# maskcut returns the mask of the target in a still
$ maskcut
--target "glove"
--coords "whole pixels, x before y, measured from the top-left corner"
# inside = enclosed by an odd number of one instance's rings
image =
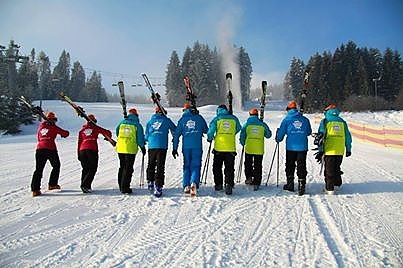
[[[317,162],[321,164],[322,162],[323,152],[317,152],[313,155],[315,155],[315,160],[316,158]]]
[[[141,151],[143,155],[143,157],[146,153],[146,148],[145,147],[141,147]]]
[[[347,157],[351,156],[351,152],[346,152],[346,157]]]
[[[178,150],[173,150],[172,152],[172,156],[173,156],[175,160],[178,155],[179,157],[179,155],[177,151]]]

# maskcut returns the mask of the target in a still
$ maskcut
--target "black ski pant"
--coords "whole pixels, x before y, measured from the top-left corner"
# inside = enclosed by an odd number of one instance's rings
[[[58,181],[60,172],[60,167],[61,165],[57,150],[43,149],[37,149],[35,154],[36,164],[36,168],[33,174],[31,185],[31,191],[39,191],[41,187],[41,180],[43,176],[43,171],[48,159],[52,167],[48,184],[50,186],[54,186],[58,185]]]
[[[87,189],[91,189],[91,186],[98,168],[98,151],[88,149],[79,151],[79,161],[81,162],[82,170],[81,179],[81,183],[80,187],[83,188]]]
[[[245,153],[244,169],[246,178],[252,178],[252,185],[259,185],[261,184],[262,176],[262,167],[263,155],[249,154]]]
[[[154,181],[157,186],[163,187],[164,185],[165,173],[165,164],[167,152],[167,149],[149,149],[148,151],[148,155],[147,176],[147,180],[150,181]]]
[[[136,154],[127,154],[119,153],[118,155],[119,157],[120,165],[118,173],[118,182],[119,188],[121,192],[129,192],[130,190],[130,186],[134,169],[133,167],[134,165]]]
[[[297,174],[299,182],[303,185],[305,186],[307,173],[306,164],[307,151],[288,151],[287,149],[286,154],[286,166],[285,170],[287,179],[287,184],[289,184],[293,183],[294,179],[295,169],[297,169]]]
[[[325,174],[325,178],[326,190],[330,191],[334,191],[334,186],[341,186],[342,182],[341,175],[342,175],[341,166],[343,158],[343,156],[341,155],[325,155],[324,158]]]
[[[224,163],[224,166],[225,184],[233,187],[234,185],[234,171],[235,173],[234,164],[235,160],[236,152],[218,152],[214,150],[213,151],[214,156],[213,161],[213,169],[214,181],[215,185],[223,185],[223,178],[222,167]]]

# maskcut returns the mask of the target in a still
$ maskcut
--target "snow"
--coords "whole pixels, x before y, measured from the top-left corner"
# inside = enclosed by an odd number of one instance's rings
[[[263,171],[263,185],[259,191],[253,192],[244,185],[244,175],[231,197],[214,191],[210,164],[207,185],[202,184],[199,196],[192,198],[181,194],[182,156],[174,160],[169,147],[166,166],[166,182],[163,198],[155,198],[144,188],[138,188],[141,158],[137,156],[132,184],[134,195],[121,195],[117,186],[118,158],[113,146],[99,138],[100,155],[99,168],[93,184],[94,194],[83,194],[79,189],[81,168],[76,156],[77,133],[83,122],[68,105],[59,101],[45,101],[43,106],[55,112],[59,118],[58,125],[69,130],[72,135],[65,139],[56,139],[62,164],[60,178],[61,192],[46,192],[41,196],[32,199],[30,189],[31,176],[34,170],[35,136],[37,125],[24,126],[21,135],[0,137],[0,205],[2,213],[0,220],[0,267],[386,267],[403,267],[403,185],[402,150],[353,141],[353,155],[343,161],[344,183],[340,192],[333,196],[322,194],[323,179],[319,174],[320,168],[310,151],[307,161],[308,175],[307,194],[301,197],[294,193],[283,192],[281,188],[285,180],[284,167],[284,143],[280,144],[280,157],[279,188],[276,187],[276,163],[271,173],[267,188],[265,184],[275,145],[273,138],[267,140]],[[116,103],[89,104],[81,103],[87,112],[96,114],[99,124],[113,131],[122,116],[121,106]],[[342,113],[346,120],[365,120],[372,124],[402,125],[402,112],[387,111],[380,113]],[[281,109],[266,111],[265,119],[274,133],[285,113]],[[141,121],[144,126],[153,111],[152,105],[136,105]],[[215,106],[200,107],[201,113],[209,123],[215,113]],[[168,114],[176,123],[181,114],[180,108],[168,108]],[[46,188],[50,167],[47,163],[41,188]],[[241,122],[246,122],[247,112],[235,111]],[[316,115],[309,115],[315,131],[318,125],[313,120]],[[209,146],[205,141],[203,161]],[[239,155],[237,155],[235,170],[239,167]]]

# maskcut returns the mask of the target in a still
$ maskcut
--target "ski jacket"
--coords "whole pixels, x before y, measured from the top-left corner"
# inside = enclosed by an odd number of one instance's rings
[[[311,135],[312,131],[309,119],[304,116],[296,109],[292,109],[288,111],[287,116],[282,120],[279,128],[275,138],[276,142],[281,142],[284,138],[285,135],[287,135],[286,142],[286,150],[291,151],[308,151],[308,141],[307,137]]]
[[[208,141],[212,141],[214,138],[214,150],[220,152],[236,152],[236,147],[235,136],[242,128],[239,121],[237,117],[229,113],[227,109],[221,108],[217,108],[216,113],[216,117],[210,122],[208,131],[207,136]]]
[[[168,135],[169,131],[173,137],[176,127],[176,125],[167,116],[157,113],[152,115],[149,121],[146,126],[145,135],[145,139],[148,144],[148,149],[168,149]]]
[[[145,142],[144,137],[144,131],[142,125],[141,125],[137,116],[133,114],[129,114],[127,118],[122,120],[116,128],[117,142],[116,146],[116,150],[118,153],[129,154],[136,154],[138,151],[138,147],[144,147]]]
[[[85,150],[91,150],[98,151],[98,145],[97,141],[98,137],[99,134],[107,136],[111,138],[112,137],[112,133],[108,130],[93,124],[89,122],[82,126],[82,127],[78,135],[78,151]]]
[[[321,120],[318,131],[319,132],[324,134],[324,142],[323,146],[318,149],[323,152],[326,155],[344,155],[345,149],[347,152],[351,152],[352,137],[347,124],[343,119],[339,116],[340,112],[336,107],[335,109],[331,109],[325,112],[325,118]]]
[[[269,138],[272,136],[272,132],[267,124],[259,119],[257,115],[251,115],[247,120],[247,121],[243,126],[240,133],[240,143],[244,146],[246,154],[263,155],[264,153],[264,138]]]
[[[178,149],[179,141],[180,136],[182,136],[182,149],[187,149],[191,148],[202,149],[202,140],[203,134],[207,133],[208,129],[207,124],[205,120],[200,114],[196,114],[192,113],[191,109],[186,109],[181,117],[178,122],[173,138],[173,149],[176,150]]]
[[[37,140],[38,140],[36,149],[46,149],[53,150],[57,151],[55,140],[58,133],[61,137],[65,138],[69,136],[69,131],[63,129],[59,127],[54,124],[44,121],[45,122],[41,122],[38,128],[37,135]]]

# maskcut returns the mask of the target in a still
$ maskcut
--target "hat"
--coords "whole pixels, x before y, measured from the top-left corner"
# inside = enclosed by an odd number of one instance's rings
[[[296,109],[297,107],[297,103],[294,101],[290,101],[287,106],[286,109],[287,111],[291,109]]]
[[[46,116],[49,120],[52,120],[57,121],[57,118],[55,113],[53,112],[48,112],[47,111]]]
[[[192,107],[191,104],[187,103],[185,103],[183,107],[183,109],[188,109]]]
[[[253,108],[249,110],[249,115],[258,115],[258,110],[255,108]]]
[[[221,104],[217,107],[223,109],[228,110],[226,105],[225,104]]]
[[[133,114],[138,116],[138,112],[137,112],[136,108],[132,107],[134,108],[131,108],[128,110],[129,114]]]
[[[327,106],[324,110],[325,111],[326,111],[337,108],[335,104],[331,104]]]
[[[97,119],[96,119],[94,114],[89,114],[88,117],[92,122],[97,123]]]

